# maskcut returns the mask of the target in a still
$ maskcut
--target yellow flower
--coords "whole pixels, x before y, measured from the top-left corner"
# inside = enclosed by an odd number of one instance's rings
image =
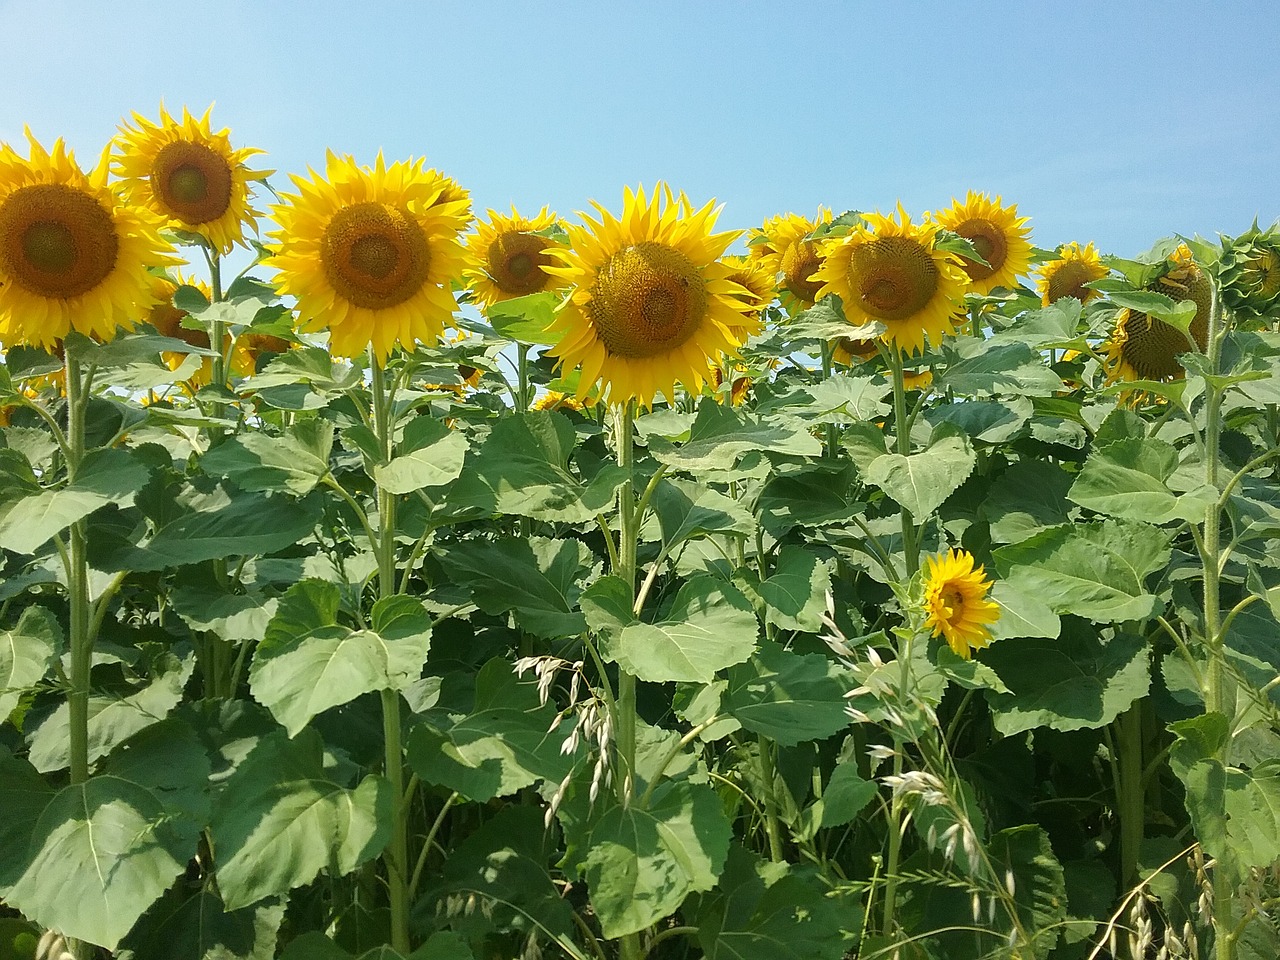
[[[560,410],[582,411],[591,401],[582,401],[570,395],[555,391],[548,391],[533,401],[530,409],[537,411]]]
[[[758,259],[736,255],[727,255],[721,258],[723,264],[730,268],[731,272],[728,279],[742,287],[739,298],[745,300],[751,308],[749,314],[753,322],[757,324],[766,306],[773,301],[777,293],[773,273]],[[759,328],[754,325],[750,331],[738,329],[734,331],[739,340],[744,342],[750,334]]]
[[[25,160],[7,146],[0,154],[0,344],[27,343],[49,349],[73,330],[100,340],[110,339],[118,327],[130,328],[151,303],[149,267],[174,263],[171,246],[159,236],[158,225],[147,212],[128,206],[107,186],[109,155],[105,150],[96,169],[84,174],[59,138],[50,154],[27,131],[31,157]]]
[[[489,223],[477,223],[476,232],[467,237],[468,265],[463,278],[474,294],[475,300],[482,308],[506,300],[563,287],[563,281],[543,270],[554,263],[545,250],[558,242],[546,233],[561,224],[558,218],[544,206],[536,216],[529,218],[521,217],[513,206],[510,218],[489,209]]]
[[[209,299],[212,290],[203,281],[185,277],[175,270],[176,281],[164,276],[152,277],[152,289],[155,303],[145,319],[163,336],[184,341],[194,347],[208,349],[211,344],[207,330],[184,327],[181,322],[189,315],[173,303],[174,295],[180,286],[192,286]],[[254,373],[253,357],[243,342],[243,337],[237,338],[233,347],[230,333],[224,338],[224,350],[231,348],[230,367],[232,374],[243,377]],[[212,357],[202,356],[200,368],[186,381],[195,388],[209,384],[212,376]],[[161,353],[170,370],[177,370],[185,361],[188,354],[175,351]]]
[[[468,194],[437,171],[425,169],[423,160],[400,161],[387,167],[380,153],[373,168],[357,165],[351,156],[340,157],[328,152],[325,177],[312,170],[310,179],[290,177],[300,193],[282,195],[287,202],[273,207],[273,217],[281,229],[269,235],[280,294],[296,298],[304,331],[329,330],[331,352],[342,357],[355,357],[371,345],[378,363],[383,363],[397,343],[410,349],[416,341],[434,342],[457,309],[450,285],[464,273],[465,253],[459,238],[470,221]]]
[[[170,116],[162,104],[159,123],[152,122],[134,112],[135,127],[125,123],[119,129],[114,169],[121,180],[120,188],[131,203],[148,208],[173,227],[199,234],[221,253],[228,253],[236,243],[244,245],[244,227],[248,226],[256,235],[258,212],[249,205],[249,182],[264,180],[272,171],[251,171],[244,162],[250,157],[264,152],[255,148],[231,148],[227,129],[215,132],[210,127],[211,106],[198,120],[184,107],[181,119]]]
[[[546,268],[574,285],[574,290],[559,310],[556,326],[561,339],[549,352],[560,358],[560,368],[582,365],[576,396],[581,400],[600,382],[600,393],[612,404],[623,404],[634,398],[647,407],[659,391],[671,400],[678,381],[691,392],[699,392],[707,376],[708,360],[737,351],[743,336],[757,330],[760,322],[751,315],[752,305],[741,297],[742,287],[728,278],[733,271],[719,260],[738,232],[711,233],[719,211],[712,200],[695,212],[684,194],[674,197],[668,186],[657,184],[651,200],[640,190],[625,189],[621,219],[593,201],[601,219],[582,214],[587,226],[568,226],[571,247],[548,250],[562,265]]]
[[[974,559],[969,552],[950,549],[946,555],[927,557],[924,589],[925,625],[933,629],[933,636],[943,636],[953,652],[964,659],[969,659],[973,651],[987,647],[993,639],[989,628],[999,617],[999,605],[986,598],[992,582],[984,577],[984,566],[974,567]]]
[[[1092,243],[1081,249],[1078,243],[1072,242],[1059,249],[1059,257],[1040,266],[1036,286],[1045,307],[1063,298],[1072,297],[1084,304],[1101,295],[1099,291],[1087,288],[1084,284],[1101,279],[1109,274],[1109,269],[1104,265]]]
[[[993,201],[984,193],[969,191],[964,203],[954,200],[951,209],[935,213],[935,219],[940,225],[968,240],[987,265],[961,257],[962,265],[971,282],[970,291],[977,294],[987,294],[997,287],[1014,289],[1018,277],[1027,271],[1031,257],[1030,230],[1025,227],[1028,218],[1018,217],[1016,205],[1004,206],[999,195]]]
[[[1165,381],[1181,379],[1185,372],[1177,357],[1194,349],[1184,333],[1167,323],[1140,311],[1125,308],[1119,311],[1112,333],[1101,348],[1107,382],[1142,380]],[[1151,290],[1165,295],[1176,301],[1192,301],[1198,307],[1190,325],[1190,333],[1200,351],[1206,350],[1209,315],[1212,303],[1211,282],[1203,270],[1193,262],[1191,251],[1186,244],[1181,244],[1165,262],[1162,274],[1147,286]]]
[[[792,314],[813,306],[817,299],[821,283],[812,278],[821,264],[820,243],[810,236],[820,225],[832,222],[831,210],[820,206],[814,220],[790,213],[773,217],[752,233],[749,239],[749,258],[759,262],[773,277],[781,279],[778,291],[783,306]]]
[[[852,233],[824,244],[824,263],[813,278],[822,284],[818,297],[835,294],[842,298],[846,318],[856,326],[878,321],[887,328],[882,338],[904,352],[914,353],[923,350],[926,336],[936,345],[944,335],[954,331],[969,280],[956,257],[934,247],[939,225],[927,222],[915,226],[900,203],[897,219],[869,213]]]

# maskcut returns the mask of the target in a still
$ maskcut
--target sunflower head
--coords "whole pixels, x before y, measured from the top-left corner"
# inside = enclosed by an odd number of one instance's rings
[[[151,303],[149,267],[173,264],[172,247],[159,236],[159,223],[145,211],[127,206],[107,184],[109,157],[105,151],[95,171],[85,174],[60,139],[47,151],[28,133],[30,156],[25,160],[8,147],[0,152],[0,344],[28,343],[46,348],[56,345],[73,329],[98,340],[109,340],[118,327],[131,327]]]
[[[1057,259],[1045,263],[1039,268],[1036,286],[1045,307],[1061,299],[1069,297],[1075,298],[1083,304],[1102,295],[1097,291],[1084,285],[1107,276],[1109,270],[1102,262],[1092,242],[1082,249],[1076,241],[1061,247]]]
[[[245,160],[263,151],[253,148],[231,148],[227,128],[216,132],[210,128],[210,108],[198,119],[184,107],[181,118],[171,117],[162,104],[158,124],[134,113],[134,125],[123,123],[116,141],[115,173],[121,178],[120,188],[131,203],[148,208],[174,228],[197,233],[221,253],[228,253],[235,244],[243,245],[246,226],[256,234],[259,212],[250,207],[249,182],[265,179],[271,171],[249,170]]]
[[[766,306],[774,300],[777,292],[774,279],[774,275],[761,259],[737,255],[727,255],[722,258],[722,263],[730,269],[729,280],[740,285],[743,289],[739,296],[750,304],[752,316],[758,318]]]
[[[190,286],[200,291],[207,299],[211,298],[211,289],[201,280],[185,277],[180,271],[175,271],[176,280],[165,276],[152,276],[153,304],[145,319],[161,335],[182,341],[194,347],[206,349],[210,346],[209,331],[184,326],[183,322],[190,314],[174,305],[174,295],[181,286]],[[224,339],[223,350],[230,350],[230,370],[237,376],[248,376],[254,372],[253,358],[243,343],[243,336],[233,340],[229,332]],[[187,381],[188,387],[197,388],[208,384],[212,377],[212,358],[204,355],[199,369]],[[166,352],[161,355],[170,370],[176,370],[185,362],[187,354],[179,352]]]
[[[856,326],[878,321],[887,328],[881,338],[912,354],[923,350],[926,336],[935,344],[954,330],[969,280],[957,257],[935,247],[939,224],[926,222],[916,226],[899,203],[897,217],[865,214],[862,223],[846,236],[828,241],[824,246],[824,263],[813,278],[822,282],[819,297],[834,293],[842,298],[846,318]]]
[[[983,566],[975,568],[973,556],[969,552],[950,549],[947,554],[927,557],[924,587],[925,626],[932,629],[933,637],[942,636],[953,651],[963,659],[969,659],[974,651],[988,646],[993,638],[989,627],[999,619],[999,605],[986,597],[993,582],[985,578]]]
[[[821,244],[811,236],[819,226],[832,222],[832,210],[819,206],[816,218],[810,219],[791,213],[773,217],[752,233],[749,239],[749,258],[760,263],[777,282],[778,293],[783,306],[792,314],[814,306],[821,283],[814,280],[813,276],[821,264]]]
[[[1016,205],[1004,206],[999,195],[992,201],[987,194],[970,191],[964,203],[954,200],[951,208],[936,213],[934,219],[942,226],[969,241],[986,264],[962,258],[962,265],[970,280],[972,293],[987,294],[997,287],[1014,288],[1018,277],[1027,271],[1031,257],[1030,231],[1025,225],[1029,218],[1018,218]]]
[[[565,410],[582,411],[589,401],[585,402],[571,395],[555,391],[547,391],[532,402],[530,409],[536,411],[544,411]]]
[[[664,184],[658,184],[650,199],[642,189],[625,191],[621,218],[595,203],[599,219],[583,214],[586,226],[569,226],[570,247],[549,250],[560,264],[546,269],[572,284],[574,290],[559,309],[556,332],[561,338],[550,352],[560,358],[561,369],[581,364],[577,396],[582,399],[599,383],[600,393],[612,405],[635,399],[647,407],[659,391],[671,399],[678,381],[693,393],[699,391],[707,376],[709,360],[737,350],[745,336],[760,328],[740,285],[729,279],[732,270],[719,259],[738,232],[712,233],[718,210],[712,201],[695,211],[683,193],[676,198]]]
[[[832,357],[834,362],[848,366],[874,359],[878,354],[877,339],[857,339],[842,337],[834,341]]]
[[[295,297],[304,330],[329,330],[331,353],[353,358],[371,346],[378,363],[383,363],[397,343],[410,348],[416,341],[435,341],[457,309],[450,285],[464,274],[466,253],[459,238],[470,222],[469,199],[452,181],[415,159],[386,165],[380,153],[374,167],[359,166],[350,155],[341,158],[329,152],[324,177],[312,170],[309,178],[291,177],[299,193],[281,195],[285,202],[272,208],[272,217],[280,226],[269,244],[280,294]]]
[[[1255,224],[1249,231],[1226,244],[1218,265],[1218,273],[1222,299],[1227,307],[1246,318],[1270,317],[1280,313],[1280,221],[1265,231],[1260,231]]]
[[[506,300],[563,287],[563,281],[543,269],[554,264],[546,249],[559,243],[555,235],[563,229],[561,221],[545,207],[536,215],[529,218],[521,217],[513,206],[511,217],[488,210],[489,221],[477,223],[476,231],[467,237],[467,265],[465,280],[473,293],[475,301],[483,307]]]

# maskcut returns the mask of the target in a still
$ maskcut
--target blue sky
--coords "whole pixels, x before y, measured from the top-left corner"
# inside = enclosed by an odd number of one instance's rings
[[[712,0],[504,2],[149,2],[85,0],[0,0],[0,139],[20,143],[24,122],[47,144],[63,135],[87,165],[132,110],[154,118],[162,97],[169,108],[215,106],[214,124],[231,127],[234,143],[265,148],[277,188],[288,186],[284,173],[322,165],[326,146],[369,162],[381,147],[390,160],[420,155],[471,189],[476,208],[535,210],[545,203],[566,216],[595,199],[618,211],[623,185],[666,180],[698,202],[714,196],[726,206],[719,225],[744,229],[786,210],[812,215],[818,205],[886,211],[900,199],[912,213],[943,207],[970,188],[1001,194],[1031,220],[1038,245],[1093,240],[1106,252],[1132,256],[1168,233],[1239,233],[1257,216],[1264,224],[1280,218],[1280,19],[1271,1],[1202,3],[1156,2],[716,2]]]

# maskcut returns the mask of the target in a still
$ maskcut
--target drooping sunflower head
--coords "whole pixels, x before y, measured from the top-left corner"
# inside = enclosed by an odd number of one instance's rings
[[[9,147],[0,152],[0,344],[28,343],[50,349],[73,330],[99,340],[109,340],[118,327],[130,328],[152,303],[149,267],[173,264],[172,247],[159,235],[159,223],[146,211],[126,205],[107,183],[110,156],[105,150],[97,167],[86,175],[60,139],[47,151],[28,133],[30,156],[25,160]]]
[[[750,259],[759,261],[777,281],[778,292],[783,305],[791,314],[809,308],[815,303],[821,284],[812,278],[821,264],[820,242],[813,239],[812,234],[820,225],[832,222],[831,209],[819,206],[816,218],[810,219],[791,213],[773,217],[752,233],[748,241]]]
[[[987,647],[993,638],[989,627],[999,619],[999,605],[986,597],[993,582],[985,578],[984,567],[974,568],[974,557],[968,552],[951,549],[944,555],[926,557],[924,588],[925,627],[931,628],[935,637],[942,636],[953,651],[963,659],[970,659],[973,651]]]
[[[1102,295],[1099,291],[1086,287],[1085,284],[1101,279],[1109,274],[1109,269],[1104,266],[1092,242],[1082,249],[1075,241],[1060,248],[1058,258],[1045,263],[1039,268],[1036,286],[1044,306],[1048,306],[1057,301],[1069,297],[1075,298],[1083,304]]]
[[[828,241],[823,247],[824,261],[814,278],[822,283],[819,297],[834,293],[842,298],[846,318],[856,325],[879,321],[887,328],[881,338],[907,353],[923,351],[926,336],[935,344],[954,330],[969,280],[957,257],[935,246],[939,225],[929,222],[915,225],[900,203],[897,217],[866,213],[861,224],[846,236]]]
[[[1228,307],[1245,318],[1257,318],[1273,316],[1280,311],[1280,221],[1265,231],[1259,230],[1256,224],[1247,232],[1226,243],[1223,254],[1218,263],[1218,274],[1223,302]]]
[[[1164,270],[1152,283],[1150,288],[1155,292],[1161,293],[1176,301],[1190,301],[1196,304],[1196,312],[1190,324],[1190,332],[1201,352],[1206,348],[1208,327],[1213,300],[1212,281],[1203,269],[1195,262],[1189,246],[1183,242],[1167,259]]]
[[[548,247],[561,244],[554,234],[563,228],[561,221],[545,207],[534,217],[522,218],[513,206],[510,217],[488,210],[489,221],[477,223],[475,232],[467,237],[468,262],[465,279],[477,303],[484,307],[506,300],[563,287],[563,280],[543,270],[554,262],[546,251]]]
[[[999,195],[993,200],[986,194],[969,191],[964,204],[955,199],[951,208],[935,213],[935,219],[940,225],[969,241],[986,264],[962,258],[962,265],[971,282],[971,293],[987,294],[997,287],[1013,289],[1019,276],[1027,270],[1031,257],[1030,231],[1026,226],[1028,218],[1018,217],[1016,205],[1004,206]]]
[[[450,284],[462,276],[467,261],[460,236],[470,223],[469,198],[457,185],[418,159],[386,165],[380,153],[374,167],[359,166],[351,156],[339,157],[329,152],[324,177],[312,170],[309,178],[291,177],[299,193],[281,195],[285,202],[271,209],[280,229],[270,234],[271,261],[278,271],[277,285],[282,295],[296,297],[303,330],[329,330],[331,353],[354,358],[372,346],[377,362],[383,363],[397,343],[410,348],[417,341],[435,341],[457,308]]]
[[[650,199],[642,189],[626,189],[620,219],[593,201],[599,220],[582,213],[586,226],[569,226],[570,247],[549,250],[560,264],[546,269],[572,284],[574,289],[558,312],[557,330],[562,339],[549,351],[560,358],[561,369],[581,364],[578,398],[585,397],[599,382],[601,395],[612,405],[635,399],[648,406],[658,392],[673,399],[676,382],[697,393],[707,378],[708,360],[737,351],[743,337],[760,327],[739,284],[729,279],[732,270],[719,260],[738,232],[712,233],[719,211],[712,200],[695,211],[683,193],[676,198],[665,184],[657,184]]]
[[[221,253],[228,253],[235,244],[244,245],[244,228],[257,232],[257,217],[262,215],[250,205],[250,182],[265,179],[272,172],[252,170],[245,164],[249,157],[264,152],[255,148],[231,148],[227,129],[212,131],[210,121],[211,107],[198,119],[184,107],[181,118],[172,117],[162,105],[158,124],[134,113],[134,125],[123,123],[116,141],[115,172],[121,179],[120,186],[129,202],[148,208],[174,228],[197,233]]]

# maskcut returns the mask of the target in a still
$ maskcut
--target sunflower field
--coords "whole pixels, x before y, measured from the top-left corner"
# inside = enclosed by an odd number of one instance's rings
[[[1033,238],[1025,210],[981,192],[928,211],[784,213],[752,229],[722,229],[720,207],[658,183],[626,189],[573,216],[473,211],[465,182],[413,160],[330,155],[304,175],[277,176],[202,114],[132,116],[90,169],[61,143],[0,146],[0,960],[339,960],[694,960],[1177,960],[1275,960],[1280,941],[1280,225],[1219,238],[1169,237],[1135,260],[1106,255],[1085,238]]]

